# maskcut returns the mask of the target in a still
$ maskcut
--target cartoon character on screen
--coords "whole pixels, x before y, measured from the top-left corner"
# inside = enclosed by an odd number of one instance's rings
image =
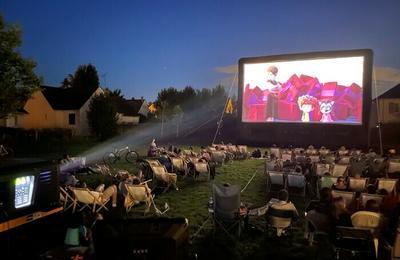
[[[267,101],[266,108],[266,113],[267,121],[274,121],[277,116],[277,110],[278,94],[282,87],[281,85],[276,79],[278,73],[278,69],[276,66],[272,65],[267,68],[266,79],[267,79],[266,86],[266,91],[264,95],[263,101]]]
[[[326,100],[327,99],[319,101],[319,108],[322,115],[320,122],[331,122],[335,121],[332,119],[331,113],[333,109],[334,101]]]
[[[303,95],[298,98],[298,104],[299,108],[302,112],[301,122],[310,122],[310,112],[312,112],[318,105],[318,101],[315,97],[308,95]]]

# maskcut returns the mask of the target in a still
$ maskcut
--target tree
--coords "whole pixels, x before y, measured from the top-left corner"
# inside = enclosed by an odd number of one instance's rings
[[[67,74],[69,75],[65,78],[64,79],[61,83],[63,85],[60,87],[65,88],[71,88],[73,85],[73,78],[74,78],[72,74]]]
[[[111,99],[110,95],[106,94],[101,94],[94,97],[91,101],[89,105],[89,110],[87,113],[88,120],[91,131],[93,135],[102,140],[106,139],[112,136],[116,133],[117,125],[117,121],[118,119],[116,109]]]
[[[34,70],[36,66],[35,62],[29,59],[23,58],[18,50],[22,43],[21,38],[21,30],[16,26],[12,26],[6,25],[1,14],[0,17],[0,118],[14,112],[19,108],[21,108],[34,91],[40,87],[40,79],[35,75]]]
[[[75,72],[72,81],[72,87],[80,90],[84,92],[89,91],[87,92],[93,93],[99,86],[99,79],[98,75],[97,70],[94,65],[90,64],[86,65],[80,65]]]

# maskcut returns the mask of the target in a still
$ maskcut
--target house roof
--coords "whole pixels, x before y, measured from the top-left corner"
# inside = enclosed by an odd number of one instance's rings
[[[383,99],[396,98],[400,98],[400,84],[397,85],[385,92],[378,96],[379,99]]]
[[[131,99],[129,100],[124,99],[117,101],[116,105],[117,109],[117,112],[124,115],[125,116],[139,116],[139,114],[138,113],[144,101],[143,99]]]
[[[76,110],[81,108],[85,103],[92,95],[95,91],[89,92],[79,90],[81,89],[71,88],[62,88],[58,87],[42,86],[42,93],[49,103],[54,110]]]

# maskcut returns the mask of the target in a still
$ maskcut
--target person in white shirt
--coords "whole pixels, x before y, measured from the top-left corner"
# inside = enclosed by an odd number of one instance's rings
[[[296,208],[293,203],[288,200],[289,196],[288,191],[284,189],[283,189],[278,192],[278,201],[271,204],[270,207],[279,210],[284,210],[293,211],[295,217],[298,217],[298,212]]]

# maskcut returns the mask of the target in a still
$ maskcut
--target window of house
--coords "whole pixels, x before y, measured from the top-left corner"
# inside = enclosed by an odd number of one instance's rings
[[[76,120],[75,113],[70,113],[69,116],[69,125],[75,125],[76,124]]]
[[[389,113],[396,113],[400,112],[400,105],[397,103],[391,103],[393,102],[389,103]]]

